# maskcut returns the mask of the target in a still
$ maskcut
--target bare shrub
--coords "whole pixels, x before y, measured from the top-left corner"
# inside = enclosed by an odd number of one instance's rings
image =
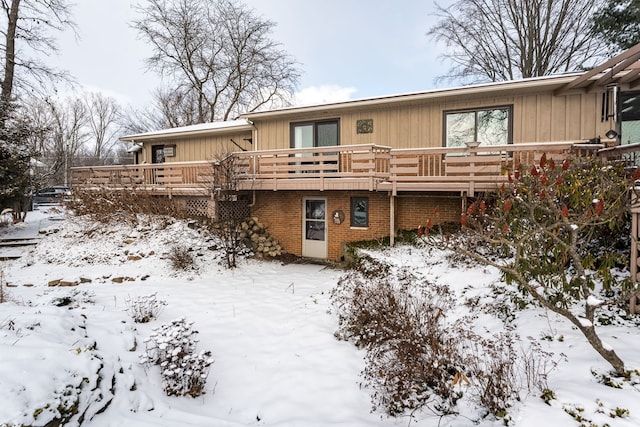
[[[136,297],[125,300],[127,313],[129,314],[136,323],[147,323],[157,317],[162,310],[167,305],[166,301],[157,298],[157,293],[153,293],[148,295]]]
[[[456,401],[463,395],[453,390],[453,384],[456,374],[462,371],[462,359],[457,352],[456,335],[452,332],[461,327],[448,324],[446,316],[453,306],[453,299],[447,287],[434,285],[405,269],[393,274],[375,274],[376,261],[364,258],[365,273],[353,271],[343,276],[332,296],[339,319],[339,338],[352,340],[356,345],[367,349],[366,366],[362,373],[364,378],[363,384],[373,390],[372,397],[374,409],[381,406],[389,415],[398,415],[409,409],[415,409],[427,406],[442,414],[453,413]],[[386,268],[380,268],[379,272],[387,272]]]
[[[519,393],[521,386],[516,369],[518,354],[514,347],[514,335],[507,333],[499,333],[487,338],[482,338],[470,332],[464,344],[465,350],[465,372],[470,381],[470,386],[474,391],[473,395],[493,416],[504,417],[507,413],[507,409],[512,406],[513,402],[521,399]]]
[[[197,340],[195,336],[198,332],[192,329],[193,322],[187,322],[185,318],[180,318],[153,330],[149,338],[145,341],[147,350],[140,357],[140,362],[149,365],[154,364],[160,366],[164,390],[167,395],[186,396],[196,397],[206,393],[204,389],[209,372],[210,365],[214,362],[210,351],[202,351],[196,353]]]
[[[185,217],[184,209],[174,201],[165,196],[151,195],[146,189],[136,189],[135,187],[117,190],[102,187],[89,190],[81,189],[74,190],[72,199],[64,204],[77,215],[87,215],[95,221],[108,224],[114,221],[125,222],[132,224],[137,224],[139,214],[157,215],[178,218]]]
[[[190,249],[181,245],[177,245],[172,247],[169,253],[168,257],[171,263],[171,265],[175,270],[179,270],[183,271],[194,268],[195,264],[195,260]]]
[[[505,419],[509,407],[521,398],[520,393],[526,387],[530,391],[537,389],[543,394],[548,391],[547,376],[557,363],[549,360],[552,354],[544,351],[533,340],[527,348],[515,346],[520,338],[509,331],[483,336],[473,330],[472,315],[455,318],[452,314],[457,302],[448,287],[428,282],[425,278],[406,268],[394,269],[365,255],[359,259],[359,270],[349,271],[342,276],[332,294],[332,306],[338,316],[339,329],[336,333],[337,338],[351,341],[357,346],[367,350],[365,367],[362,373],[364,386],[370,389],[374,410],[381,407],[388,414],[394,416],[424,408],[440,415],[455,414],[457,401],[465,394],[486,409],[488,414]]]

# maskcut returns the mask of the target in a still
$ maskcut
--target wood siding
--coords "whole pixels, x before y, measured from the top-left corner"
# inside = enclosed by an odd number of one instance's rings
[[[340,145],[375,144],[398,148],[442,147],[443,143],[443,116],[445,111],[509,105],[513,105],[513,143],[519,143],[587,140],[599,136],[604,137],[605,132],[613,126],[610,122],[600,122],[600,108],[601,92],[555,96],[550,92],[517,95],[489,96],[464,99],[428,100],[416,105],[381,105],[355,111],[330,111],[312,114],[301,114],[284,118],[262,119],[254,120],[258,135],[257,150],[265,150],[290,148],[290,124],[301,121],[336,119],[340,120]],[[356,121],[362,119],[373,119],[373,133],[356,134]]]
[[[151,156],[151,147],[155,145],[175,145],[175,156],[165,158],[166,163],[207,160],[208,161],[214,160],[236,151],[241,151],[241,147],[247,150],[253,150],[252,145],[244,139],[253,137],[250,131],[241,132],[203,137],[195,137],[193,136],[182,139],[173,139],[155,143],[150,141],[145,141],[140,157],[140,163],[152,163]],[[240,147],[237,146],[231,142],[232,138]]]

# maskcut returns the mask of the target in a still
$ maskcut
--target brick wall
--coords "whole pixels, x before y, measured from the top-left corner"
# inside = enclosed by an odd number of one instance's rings
[[[363,191],[338,191],[316,192],[292,191],[257,191],[255,205],[252,209],[252,215],[268,226],[269,231],[280,243],[287,252],[302,256],[302,209],[304,197],[326,198],[327,202],[327,216],[338,210],[343,211],[345,219],[342,224],[334,224],[329,216],[328,229],[328,259],[337,260],[341,259],[343,243],[364,240],[369,240],[389,236],[390,224],[390,200],[388,194]],[[461,207],[460,197],[412,195],[397,198],[396,211],[396,223],[398,229],[415,229],[421,224],[425,223],[433,214],[434,208],[438,206],[440,222],[459,222]],[[365,228],[350,227],[350,201],[351,197],[367,197],[369,201],[369,226]]]
[[[402,230],[410,230],[417,229],[420,224],[424,225],[430,218],[434,223],[456,223],[460,221],[462,199],[458,196],[425,195],[421,194],[410,194],[397,197],[396,210],[396,221],[397,229]],[[434,208],[438,208],[438,214],[434,215]]]

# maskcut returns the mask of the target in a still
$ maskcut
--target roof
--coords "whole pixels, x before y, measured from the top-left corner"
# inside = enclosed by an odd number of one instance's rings
[[[204,123],[182,127],[172,128],[138,134],[123,136],[119,138],[121,141],[134,142],[151,140],[168,139],[177,137],[207,135],[218,133],[228,133],[232,131],[243,131],[252,129],[252,123],[245,119],[237,119],[239,120]]]
[[[610,85],[628,85],[630,89],[634,89],[640,86],[640,44],[638,44],[623,52],[580,76],[556,91],[556,95],[561,95],[575,89],[579,89],[588,91]]]
[[[300,113],[310,113],[331,110],[337,110],[379,106],[404,103],[408,104],[431,99],[439,99],[453,97],[480,95],[493,92],[520,92],[528,90],[534,91],[542,89],[555,90],[571,82],[584,73],[573,73],[569,74],[522,79],[512,81],[494,82],[465,86],[386,96],[344,101],[335,103],[323,104],[299,107],[293,107],[267,111],[242,114],[241,117],[251,120]]]

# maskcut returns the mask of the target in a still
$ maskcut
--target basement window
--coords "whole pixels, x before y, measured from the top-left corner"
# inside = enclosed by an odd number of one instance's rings
[[[351,227],[358,227],[363,228],[368,227],[368,197],[352,197],[351,200],[350,219],[350,223]]]

